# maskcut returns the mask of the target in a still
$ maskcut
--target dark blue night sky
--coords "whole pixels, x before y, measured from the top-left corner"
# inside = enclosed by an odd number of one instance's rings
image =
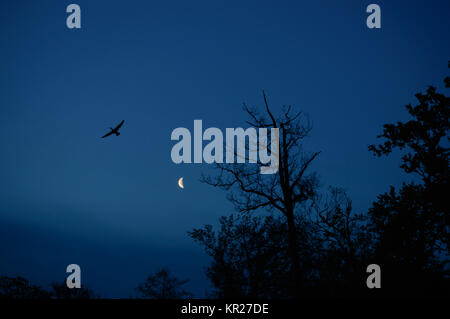
[[[450,54],[449,1],[367,1],[74,1],[20,1],[1,1],[0,10],[0,222],[0,275],[22,276],[40,285],[64,280],[66,266],[71,263],[80,264],[82,271],[82,283],[105,297],[126,297],[134,295],[133,289],[158,267],[167,266],[179,277],[192,279],[186,288],[202,298],[208,285],[204,272],[209,260],[200,247],[187,236],[186,232],[206,224],[216,224],[218,217],[234,212],[224,192],[199,182],[201,173],[213,173],[207,164],[173,164],[170,157],[172,130],[178,127],[193,129],[194,119],[203,119],[203,127],[246,127],[242,104],[263,106],[261,91],[265,90],[274,110],[287,103],[309,115],[314,127],[305,147],[311,151],[323,151],[313,167],[320,176],[322,186],[335,185],[347,189],[357,211],[365,212],[377,195],[408,178],[400,172],[398,154],[387,159],[377,159],[368,152],[367,146],[375,142],[383,124],[406,119],[405,104],[414,103],[414,93],[425,90],[429,84],[441,88]],[[382,29],[367,29],[365,7],[372,2],[378,3],[382,10]],[[66,6],[74,2],[82,9],[82,29],[71,30],[66,27]],[[119,137],[99,138],[122,120],[126,120]],[[177,181],[183,175],[186,189],[178,188]]]

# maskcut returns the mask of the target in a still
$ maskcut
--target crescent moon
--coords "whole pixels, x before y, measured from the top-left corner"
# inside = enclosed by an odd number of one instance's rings
[[[183,189],[184,189],[183,181],[183,177],[181,177],[178,181],[178,186]]]

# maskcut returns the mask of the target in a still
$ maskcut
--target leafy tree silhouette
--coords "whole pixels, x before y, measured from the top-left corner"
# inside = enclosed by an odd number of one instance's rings
[[[170,272],[167,268],[163,268],[158,270],[153,274],[149,275],[145,282],[144,282],[137,287],[136,290],[142,297],[152,299],[174,299],[191,298],[192,294],[180,288],[189,281],[187,280],[181,280],[175,277],[171,276]]]
[[[406,109],[413,118],[405,123],[386,124],[380,137],[386,140],[382,144],[369,146],[369,150],[378,156],[388,155],[395,149],[406,151],[402,158],[401,168],[407,173],[419,176],[419,182],[404,183],[398,192],[393,186],[388,193],[380,195],[369,211],[371,222],[371,230],[375,236],[375,252],[374,259],[383,265],[384,276],[387,289],[393,294],[414,295],[450,294],[449,275],[450,219],[447,199],[443,194],[448,194],[450,173],[449,158],[450,98],[437,92],[435,87],[430,86],[425,94],[419,93],[415,95],[419,103],[415,106],[407,105]],[[450,78],[444,80],[446,88],[450,88]]]
[[[0,299],[86,299],[97,298],[96,294],[92,290],[84,288],[77,288],[71,289],[67,288],[65,281],[62,284],[52,283],[50,292],[38,286],[30,284],[29,281],[22,277],[14,277],[0,276]]]
[[[212,262],[207,269],[207,275],[214,287],[211,297],[218,298],[291,298],[291,278],[289,270],[290,260],[288,252],[287,223],[283,217],[270,215],[262,216],[240,212],[219,219],[220,229],[215,232],[210,224],[190,232],[189,236],[204,247],[208,255],[212,257]],[[350,200],[343,190],[338,188],[331,188],[323,197],[315,199],[309,209],[305,208],[304,216],[296,216],[296,236],[299,240],[298,253],[301,259],[302,270],[305,280],[301,292],[301,297],[315,298],[353,296],[360,295],[365,283],[365,270],[370,240],[366,230],[367,221],[362,214],[353,214]]]
[[[0,299],[50,299],[51,293],[42,289],[38,286],[29,284],[29,281],[22,277],[14,277],[0,276]]]
[[[68,288],[65,281],[61,283],[54,283],[51,285],[52,291],[51,290],[52,298],[57,299],[91,299],[98,298],[98,296],[91,290],[87,288],[81,287],[83,288],[71,288],[73,289]]]
[[[209,297],[218,298],[285,298],[290,295],[288,289],[290,282],[289,266],[290,262],[287,252],[286,224],[280,217],[268,216],[255,216],[245,213],[239,213],[219,218],[220,229],[216,234],[211,225],[206,225],[202,228],[196,229],[188,233],[195,241],[203,245],[207,253],[213,260],[207,271],[207,275],[215,288]]]

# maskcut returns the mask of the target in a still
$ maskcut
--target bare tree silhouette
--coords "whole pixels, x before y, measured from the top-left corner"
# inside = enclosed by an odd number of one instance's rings
[[[171,276],[170,272],[167,268],[158,269],[154,274],[150,274],[146,280],[135,289],[142,297],[152,299],[177,299],[188,298],[193,297],[191,293],[184,290],[181,287],[189,281],[187,280],[181,280],[175,277]]]
[[[265,108],[263,116],[255,108],[251,109],[244,103],[244,109],[251,119],[247,123],[252,126],[259,128],[278,128],[280,137],[278,160],[278,173],[271,175],[260,174],[258,165],[216,164],[220,172],[216,177],[202,177],[202,181],[210,185],[229,191],[229,198],[239,212],[249,212],[264,208],[272,212],[276,210],[283,214],[287,223],[288,250],[290,258],[292,281],[291,296],[299,295],[302,279],[300,268],[300,260],[298,250],[298,242],[295,218],[298,211],[299,206],[314,197],[317,184],[316,174],[308,174],[308,169],[310,165],[320,152],[309,154],[303,150],[302,141],[307,137],[311,130],[310,121],[300,112],[293,114],[291,106],[283,107],[280,115],[275,117],[270,108],[264,90],[263,95]],[[246,142],[246,154],[256,150]],[[268,143],[262,147],[270,148]]]
[[[349,292],[353,290],[355,294],[364,287],[364,281],[360,279],[365,278],[365,271],[371,251],[371,237],[369,232],[367,231],[368,223],[367,215],[353,212],[351,200],[343,189],[338,187],[329,187],[328,192],[323,195],[318,196],[311,206],[310,220],[313,231],[312,237],[318,242],[314,245],[319,252],[319,263],[314,267],[319,270],[321,283],[334,283],[340,286],[341,291]]]

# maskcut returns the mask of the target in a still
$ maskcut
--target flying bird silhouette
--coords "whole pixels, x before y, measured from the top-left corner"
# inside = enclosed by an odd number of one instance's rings
[[[119,128],[123,125],[124,121],[123,119],[118,126],[113,129],[114,128],[110,128],[111,131],[106,134],[101,138],[105,138],[113,134],[116,134],[114,135],[118,136],[120,135]]]

